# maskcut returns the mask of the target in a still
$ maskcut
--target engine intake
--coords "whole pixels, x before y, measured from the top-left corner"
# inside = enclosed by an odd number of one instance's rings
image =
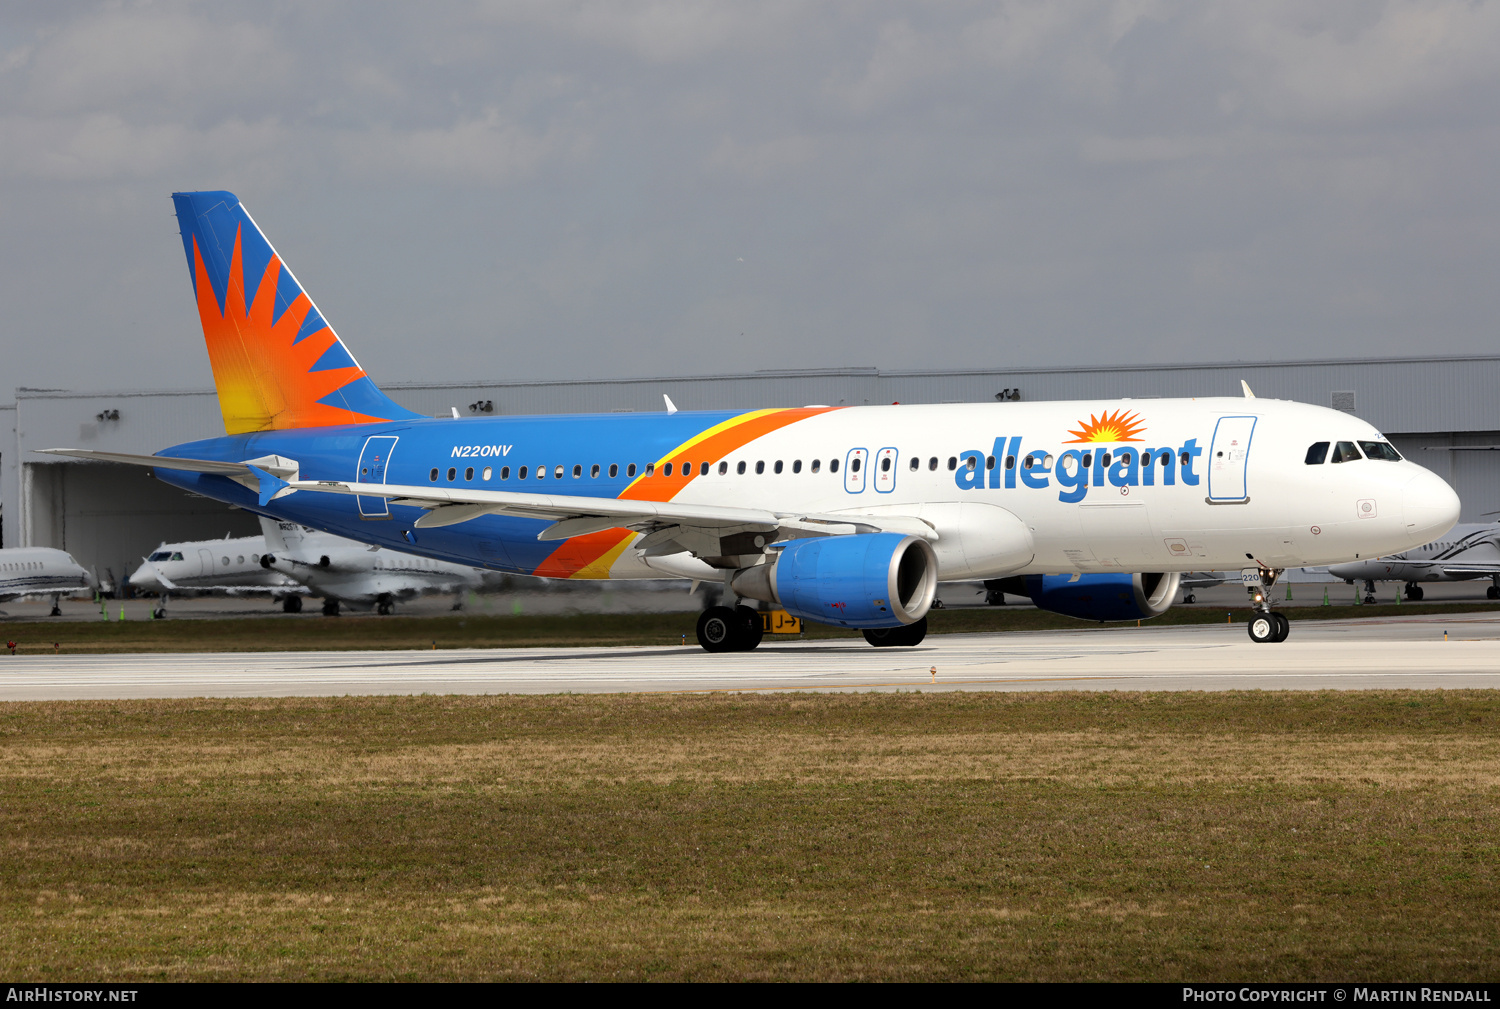
[[[1004,580],[1003,591],[1030,596],[1038,608],[1085,620],[1104,621],[1145,619],[1161,615],[1174,603],[1181,576],[1179,572],[1159,573],[1123,573],[1077,575],[1033,575]]]
[[[742,570],[732,579],[731,588],[741,596],[779,604],[794,616],[811,621],[854,628],[890,628],[914,623],[926,616],[936,594],[937,564],[932,547],[922,538],[894,533],[874,533],[791,541],[766,564]]]

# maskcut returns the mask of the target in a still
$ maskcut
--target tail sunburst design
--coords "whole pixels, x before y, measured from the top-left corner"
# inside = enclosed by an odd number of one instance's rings
[[[234,434],[280,429],[366,423],[417,417],[384,396],[357,363],[232,193],[218,192],[173,194],[204,334],[227,433]]]

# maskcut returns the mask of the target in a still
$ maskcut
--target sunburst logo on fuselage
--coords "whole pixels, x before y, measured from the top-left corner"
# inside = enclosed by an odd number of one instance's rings
[[[1064,444],[1087,443],[1125,443],[1142,441],[1137,435],[1145,431],[1145,424],[1138,414],[1121,409],[1111,412],[1107,411],[1100,415],[1091,415],[1088,423],[1080,422],[1080,428],[1068,432],[1075,437],[1065,440]]]

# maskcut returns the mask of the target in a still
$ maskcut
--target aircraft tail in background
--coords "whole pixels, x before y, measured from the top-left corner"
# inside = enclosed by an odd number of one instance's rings
[[[227,434],[374,422],[418,417],[385,396],[361,368],[234,194],[222,191],[173,193],[173,198]]]

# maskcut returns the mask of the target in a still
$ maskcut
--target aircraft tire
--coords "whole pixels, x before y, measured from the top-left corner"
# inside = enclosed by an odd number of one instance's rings
[[[299,613],[302,609],[302,601],[301,596],[287,596],[282,602],[282,608],[284,613]]]
[[[761,643],[764,632],[759,612],[749,607],[743,606],[736,606],[734,613],[740,621],[737,650],[746,651],[754,650]]]
[[[739,619],[735,611],[723,606],[716,606],[705,609],[697,621],[697,637],[701,647],[706,651],[715,653],[736,650],[739,638]]]
[[[1290,628],[1288,618],[1283,614],[1278,612],[1274,612],[1270,615],[1275,619],[1277,626],[1276,634],[1273,639],[1273,643],[1279,643],[1285,641],[1289,635]]]
[[[1421,586],[1413,584],[1407,588],[1406,597],[1409,601],[1421,601],[1424,596],[1424,591]]]
[[[325,599],[322,608],[322,612],[325,617],[335,617],[340,615],[340,605],[338,601],[334,599]]]
[[[1279,630],[1279,623],[1271,613],[1254,612],[1247,625],[1248,633],[1252,641],[1256,643],[1273,643],[1277,640],[1276,636]]]
[[[878,628],[864,629],[862,633],[866,641],[874,647],[910,647],[921,643],[927,633],[927,621],[925,617],[913,624],[892,628]]]
[[[1183,601],[1186,604],[1190,604],[1195,603],[1196,599],[1194,594],[1190,592],[1185,595]]]
[[[1488,599],[1493,600],[1500,599],[1500,588],[1492,585],[1487,590],[1486,595]]]

